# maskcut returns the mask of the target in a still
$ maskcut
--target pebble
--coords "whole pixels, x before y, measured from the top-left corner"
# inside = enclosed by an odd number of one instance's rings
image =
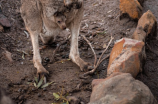
[[[103,48],[99,46],[95,46],[97,47],[93,47],[97,50],[101,50]]]
[[[47,89],[45,88],[43,88],[43,91],[47,91]]]
[[[66,59],[69,58],[69,54],[65,54],[67,55],[62,55],[62,59]]]
[[[39,96],[37,97],[41,97],[41,94],[40,93],[36,94]]]
[[[102,53],[103,52],[99,52],[98,55],[101,55]]]
[[[32,82],[32,79],[29,79],[26,81],[31,82]]]
[[[111,15],[106,16],[111,19],[114,17]]]
[[[18,92],[21,92],[23,90],[20,88],[19,87]]]
[[[130,31],[130,29],[127,29],[127,31]]]
[[[20,100],[23,100],[24,98],[24,96],[22,95],[21,96],[20,95],[18,99]]]
[[[48,63],[50,60],[47,56],[44,60],[45,63]]]

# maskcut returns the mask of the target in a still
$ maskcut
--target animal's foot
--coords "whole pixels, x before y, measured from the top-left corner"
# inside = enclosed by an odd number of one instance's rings
[[[43,64],[36,64],[35,66],[37,69],[37,74],[38,82],[43,76],[44,78],[44,83],[46,83],[46,79],[49,73],[42,65]]]
[[[84,61],[79,57],[77,56],[74,58],[70,56],[70,60],[71,58],[74,63],[75,63],[80,67],[81,71],[88,71],[94,68],[93,67],[90,63]]]
[[[44,79],[44,83],[47,83],[47,78],[49,73],[45,68],[41,70],[40,68],[40,71],[37,71],[37,75],[38,81],[43,77]]]
[[[79,68],[80,66],[81,71],[85,71],[86,72],[93,69],[93,67],[90,63],[86,62],[85,63],[82,59],[83,62],[80,64]]]
[[[78,9],[82,7],[83,1],[84,0],[64,0],[64,2],[65,6],[69,8],[74,7],[72,8]]]

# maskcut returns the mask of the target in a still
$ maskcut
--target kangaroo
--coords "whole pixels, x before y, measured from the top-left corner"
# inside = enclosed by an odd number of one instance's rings
[[[20,9],[21,15],[24,21],[26,29],[27,29],[30,34],[31,39],[33,47],[33,62],[36,69],[37,67],[37,74],[40,75],[46,75],[50,73],[43,67],[39,49],[38,34],[41,38],[43,43],[46,44],[51,43],[49,42],[55,41],[55,37],[63,30],[67,28],[69,28],[71,32],[71,42],[69,58],[80,67],[81,71],[85,71],[89,69],[91,67],[90,64],[82,60],[80,57],[78,49],[78,37],[80,29],[80,26],[84,11],[83,2],[83,0],[21,0],[21,4],[22,4]],[[68,11],[63,10],[67,9],[68,7]],[[60,13],[61,8],[63,8]]]

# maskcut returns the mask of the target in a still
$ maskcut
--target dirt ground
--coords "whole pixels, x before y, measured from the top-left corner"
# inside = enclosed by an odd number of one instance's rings
[[[36,89],[33,85],[34,78],[36,74],[36,70],[33,65],[32,60],[32,47],[30,37],[24,33],[25,29],[23,21],[20,15],[19,6],[20,8],[20,0],[0,0],[1,7],[3,12],[8,18],[11,22],[12,26],[11,28],[5,28],[5,32],[0,34],[0,52],[0,87],[4,88],[8,94],[13,100],[17,104],[50,104],[56,101],[53,96],[53,92],[61,92],[62,88],[64,94],[75,96],[80,98],[80,100],[86,104],[89,102],[90,96],[92,90],[90,81],[94,79],[106,77],[106,71],[108,63],[108,59],[103,62],[98,68],[95,74],[87,79],[87,83],[83,84],[78,90],[77,86],[82,82],[85,82],[85,80],[79,78],[79,75],[81,75],[85,72],[81,72],[78,66],[68,60],[69,50],[70,43],[68,42],[60,48],[60,51],[56,54],[55,61],[56,62],[50,63],[49,60],[57,44],[50,45],[52,46],[40,51],[41,53],[44,67],[50,72],[48,79],[49,82],[55,82],[45,89]],[[119,0],[103,0],[103,3],[99,5],[98,0],[84,0],[85,12],[84,17],[82,21],[81,30],[80,34],[85,35],[91,42],[97,54],[98,58],[103,50],[103,46],[107,45],[110,39],[110,34],[114,35],[115,41],[123,37],[131,37],[138,23],[133,21],[127,18],[120,20],[119,17],[120,13],[119,6]],[[158,56],[146,48],[147,59],[143,71],[137,78],[146,84],[154,95],[158,101]],[[83,59],[88,62],[93,63],[94,59],[93,55],[89,47],[87,51],[87,44],[80,38],[79,42],[80,54]],[[155,16],[158,21],[158,0],[145,0],[143,8],[143,11],[151,10]],[[153,39],[148,43],[153,50],[158,53],[158,39]],[[12,53],[13,63],[10,63],[6,58],[4,54],[4,50],[1,48],[5,48]],[[58,41],[62,42],[64,34],[58,37]],[[105,55],[109,53],[113,46],[114,42],[111,44],[109,49]],[[40,47],[42,44],[40,41]]]

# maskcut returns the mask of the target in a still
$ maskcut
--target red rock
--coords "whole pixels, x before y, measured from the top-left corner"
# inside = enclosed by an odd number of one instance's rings
[[[128,14],[130,18],[134,19],[138,19],[137,20],[141,17],[142,13],[142,7],[138,1],[136,0],[120,0],[120,9],[123,15],[124,14]]]
[[[105,79],[95,80],[93,80],[92,85],[93,86],[92,91],[93,89],[90,99],[90,103],[87,104],[157,104],[157,102],[153,95],[149,89],[145,84],[140,81],[134,79],[131,75],[132,74],[126,73],[113,73],[111,76]]]
[[[137,27],[132,36],[132,39],[134,39],[145,42],[145,37],[146,39],[147,34],[143,29],[141,26],[139,27]]]
[[[146,37],[156,37],[157,35],[157,21],[155,17],[149,9],[147,12],[143,14],[141,18],[139,19],[137,27],[133,35],[133,39],[140,40],[141,41],[145,41]]]
[[[139,72],[141,71],[142,65],[142,57],[141,59],[142,55],[142,49],[144,45],[144,42],[132,39],[124,38],[122,39],[117,41],[114,46],[111,52],[110,57],[108,68],[107,70],[107,74],[108,76],[114,73],[115,72],[119,72],[128,73],[132,74],[133,77],[136,77]]]

